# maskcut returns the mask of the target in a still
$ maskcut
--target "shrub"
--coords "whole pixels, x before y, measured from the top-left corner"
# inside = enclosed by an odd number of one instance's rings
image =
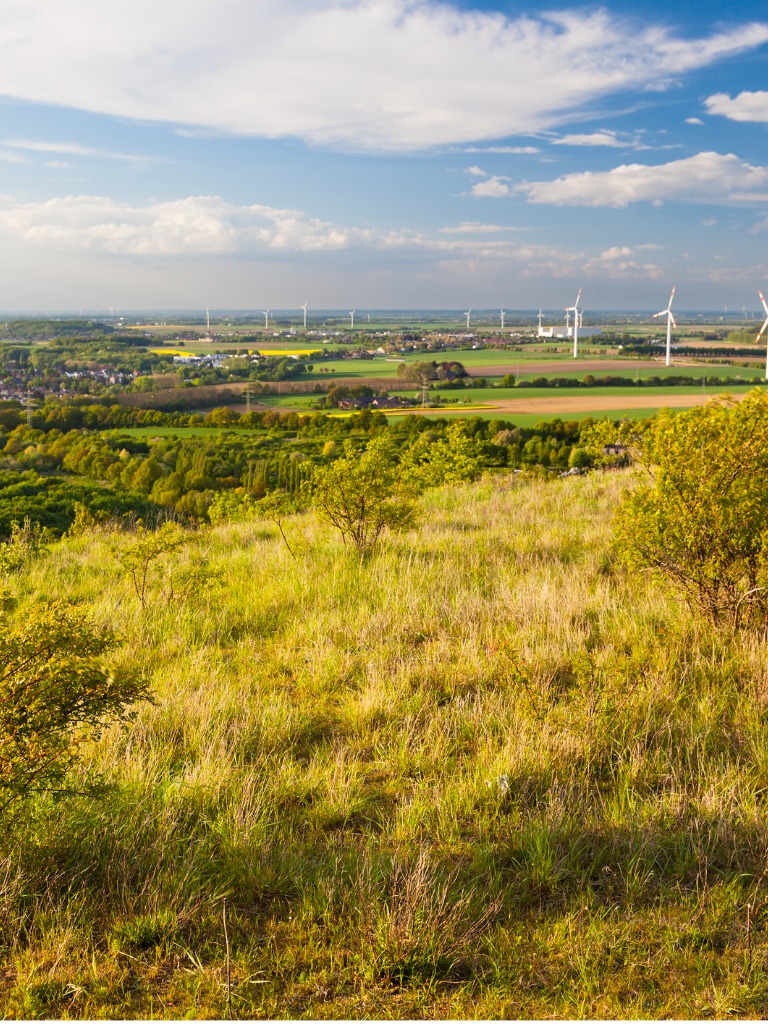
[[[327,466],[319,469],[308,487],[313,505],[319,517],[339,529],[345,544],[350,543],[362,554],[370,553],[384,529],[398,530],[408,528],[416,519],[416,509],[411,499],[412,491],[404,482],[395,458],[392,441],[384,435],[372,440],[361,456],[357,457],[350,441],[345,443],[343,456]]]
[[[172,522],[166,522],[155,530],[150,530],[139,523],[134,539],[126,545],[113,545],[112,552],[130,580],[142,608],[146,610],[159,595],[168,606],[176,600],[185,600],[217,580],[218,576],[210,571],[206,557],[197,553],[180,566],[175,564],[172,556],[193,540],[193,534]]]
[[[49,530],[41,528],[40,524],[32,522],[27,515],[21,524],[15,520],[11,523],[11,535],[7,542],[0,545],[0,574],[6,574],[17,571],[45,550],[45,546],[52,538]]]
[[[626,560],[635,567],[654,570],[669,579],[714,622],[765,624],[768,611],[768,395],[754,390],[740,402],[724,398],[679,414],[662,413],[651,430],[640,439],[639,459],[652,475],[653,483],[629,496],[620,511],[619,540]]]
[[[146,684],[135,677],[116,675],[102,660],[119,642],[112,632],[95,630],[82,610],[56,604],[33,609],[19,627],[0,629],[0,812],[6,809],[14,800],[34,792],[65,791],[66,775],[77,761],[82,742],[94,739],[106,723],[127,720],[130,705],[149,696]]]

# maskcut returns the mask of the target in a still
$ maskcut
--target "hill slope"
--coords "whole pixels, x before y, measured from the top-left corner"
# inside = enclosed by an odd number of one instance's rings
[[[202,531],[175,559],[173,585],[157,580],[143,609],[111,549],[132,543],[129,536],[92,533],[61,543],[9,582],[18,594],[17,619],[31,603],[56,596],[92,606],[94,617],[127,637],[120,658],[151,677],[156,698],[127,729],[113,729],[88,752],[89,767],[104,771],[113,788],[97,799],[40,800],[5,830],[0,879],[1,960],[0,1008],[6,1016],[223,1017],[227,1012],[224,900],[231,955],[229,993],[233,1015],[247,1017],[647,1017],[763,1016],[768,995],[765,920],[768,664],[761,639],[715,635],[648,579],[624,574],[612,561],[610,517],[629,477],[597,475],[548,483],[504,476],[426,494],[421,527],[386,541],[365,565],[344,553],[336,538],[308,516],[286,523],[295,561],[273,528],[261,522]],[[185,592],[184,573],[202,552],[209,561]]]

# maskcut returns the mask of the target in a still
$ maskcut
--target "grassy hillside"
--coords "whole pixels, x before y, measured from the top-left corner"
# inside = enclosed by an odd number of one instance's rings
[[[630,477],[614,473],[551,482],[510,475],[427,493],[420,527],[386,541],[364,565],[344,552],[334,534],[308,515],[285,523],[295,560],[269,523],[236,524],[201,532],[175,559],[175,596],[159,581],[143,609],[111,549],[132,544],[131,536],[92,533],[61,543],[7,582],[19,597],[10,619],[55,596],[91,607],[96,620],[126,637],[119,658],[150,676],[155,695],[129,728],[113,729],[88,751],[88,766],[104,772],[111,786],[100,798],[42,799],[5,824],[0,862],[0,1012],[11,1017],[226,1017],[254,1017],[607,1018],[764,1016],[768,1000],[765,795],[768,791],[768,661],[762,637],[716,634],[645,576],[628,576],[612,555],[610,517]],[[183,588],[182,571],[207,556],[208,585]],[[228,987],[223,901],[231,959]]]

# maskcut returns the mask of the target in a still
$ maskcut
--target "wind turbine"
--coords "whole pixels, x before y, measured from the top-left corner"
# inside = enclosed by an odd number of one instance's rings
[[[582,292],[580,288],[577,297],[573,307],[566,307],[566,316],[568,319],[568,313],[573,312],[574,316],[573,339],[574,337],[573,358],[577,358],[578,354],[578,330],[580,323],[580,315],[584,312],[580,310],[578,305]]]
[[[210,311],[208,307],[206,309],[206,324],[207,334],[210,335]]]
[[[268,309],[263,311],[262,312],[265,317],[265,329],[268,329],[269,325],[269,316],[271,311],[272,310]]]
[[[354,327],[354,317],[356,310],[351,310],[353,311],[349,311],[350,321],[351,321],[350,325],[352,330]]]
[[[768,305],[762,293],[759,291],[758,293],[766,314],[766,318],[756,338],[756,342],[758,342],[768,326]],[[768,350],[767,348],[766,363],[766,380],[768,380]]]
[[[542,327],[543,313],[541,307],[538,316],[538,328],[537,337],[542,337]]]
[[[667,308],[653,315],[653,318],[667,316],[666,364],[668,368],[671,364],[671,333],[673,325],[676,329],[677,326],[672,313],[671,308],[675,292],[675,287],[673,287]]]
[[[469,330],[470,326],[470,318],[472,310],[471,307],[469,310],[465,311],[465,313],[467,320],[467,330]]]
[[[308,302],[305,302],[301,307],[303,311],[303,326],[306,331],[307,325],[307,312]]]
[[[504,329],[505,312],[502,308],[500,311],[501,327],[502,332]]]

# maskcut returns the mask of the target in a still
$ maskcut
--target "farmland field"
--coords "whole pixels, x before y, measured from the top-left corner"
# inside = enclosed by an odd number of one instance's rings
[[[685,408],[697,405],[725,391],[722,387],[642,387],[615,387],[569,389],[537,388],[503,388],[430,391],[428,400],[433,402],[439,397],[447,404],[439,406],[417,407],[393,415],[402,415],[409,412],[431,416],[481,415],[486,418],[504,418],[525,425],[520,417],[534,416],[536,422],[544,417],[584,418],[591,415],[613,419],[625,416],[651,416],[661,408]],[[319,396],[307,395],[283,395],[262,398],[262,404],[286,411],[314,412]],[[754,385],[741,385],[729,389],[735,394],[745,394]]]

